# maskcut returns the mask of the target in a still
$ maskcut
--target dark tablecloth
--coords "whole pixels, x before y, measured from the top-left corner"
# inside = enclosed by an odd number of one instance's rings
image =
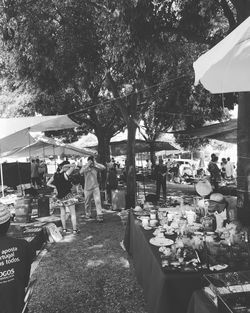
[[[213,302],[206,297],[205,293],[201,290],[198,290],[194,292],[189,303],[187,313],[218,313],[218,312],[217,308]]]
[[[161,267],[161,261],[158,247],[154,246],[149,243],[149,239],[153,236],[151,230],[144,230],[140,225],[141,222],[130,211],[124,239],[124,244],[128,253],[132,256],[136,275],[139,283],[143,289],[146,302],[150,313],[187,313],[188,304],[194,291],[202,288],[202,277],[203,273],[199,272],[171,272]]]
[[[18,162],[15,162],[11,163],[4,163],[2,164],[3,172],[3,184],[9,187],[15,187],[19,185],[19,184],[23,184],[30,183],[30,178],[31,172],[30,167],[30,163]],[[0,180],[1,182],[1,177]]]

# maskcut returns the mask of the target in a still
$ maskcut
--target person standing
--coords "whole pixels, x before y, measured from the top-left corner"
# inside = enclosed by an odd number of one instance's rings
[[[221,175],[224,180],[226,177],[226,168],[227,162],[226,158],[222,158],[221,165]]]
[[[159,201],[161,188],[162,188],[164,201],[166,200],[166,184],[167,170],[167,166],[163,164],[163,160],[161,159],[159,159],[159,164],[156,165],[154,171],[156,183],[156,191],[157,201],[158,199]]]
[[[234,176],[234,167],[231,161],[230,162],[230,157],[228,157],[227,160],[227,162],[225,166],[226,178],[229,179],[233,178]]]
[[[151,173],[152,165],[152,164],[151,160],[147,159],[146,162],[146,168],[149,174]]]
[[[41,183],[39,175],[39,163],[40,163],[39,159],[34,160],[34,158],[31,162],[31,182],[33,187],[36,188],[40,187]]]
[[[211,155],[211,160],[208,165],[208,170],[210,174],[210,180],[211,184],[214,188],[214,191],[217,191],[218,189],[219,183],[221,180],[221,173],[219,168],[217,164],[218,160],[218,158],[214,153],[212,154]]]
[[[117,171],[113,163],[111,162],[107,164],[107,176],[106,183],[107,197],[108,203],[112,204],[112,191],[117,189],[118,188],[118,184]]]
[[[38,171],[39,175],[39,179],[42,186],[45,186],[46,184],[46,176],[48,172],[47,164],[46,164],[45,160],[43,161],[41,161],[39,165]]]
[[[63,230],[63,234],[66,234],[68,232],[66,226],[66,208],[68,208],[70,212],[73,231],[73,234],[77,234],[80,232],[77,228],[75,205],[74,195],[73,195],[71,190],[72,184],[69,179],[70,175],[77,166],[74,164],[64,164],[63,166],[59,166],[56,173],[53,175],[47,183],[47,186],[51,187],[56,189],[57,195],[56,194],[57,199],[57,203],[58,203],[60,207],[60,211],[61,219]]]
[[[32,260],[32,252],[27,241],[22,239],[17,239],[6,235],[9,228],[11,216],[8,208],[1,205],[0,208],[0,312],[7,313],[21,313],[24,307],[25,289],[29,282],[30,272]]]
[[[94,198],[96,209],[97,217],[97,221],[99,222],[103,222],[103,215],[101,202],[101,198],[99,185],[97,177],[99,171],[101,171],[105,170],[105,166],[96,162],[93,156],[89,156],[85,165],[83,165],[80,171],[80,174],[84,173],[85,182],[84,186],[85,206],[86,218],[91,218],[91,199]]]

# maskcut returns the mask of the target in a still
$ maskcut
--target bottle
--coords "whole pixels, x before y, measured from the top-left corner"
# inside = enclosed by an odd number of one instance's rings
[[[216,227],[216,221],[215,217],[213,213],[207,213],[202,219],[202,224],[204,228],[205,232],[206,231],[212,232],[215,231]]]

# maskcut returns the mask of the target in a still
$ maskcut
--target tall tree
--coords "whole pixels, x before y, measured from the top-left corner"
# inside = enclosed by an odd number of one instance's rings
[[[45,114],[66,114],[78,112],[70,116],[83,126],[82,131],[67,133],[68,140],[72,141],[83,132],[93,130],[98,138],[98,150],[101,162],[105,163],[109,158],[109,146],[110,138],[122,128],[124,123],[119,110],[108,102],[109,97],[107,91],[103,85],[106,67],[103,57],[105,46],[103,42],[102,32],[96,21],[101,12],[91,0],[81,2],[74,0],[66,1],[38,1],[34,3],[22,0],[16,1],[6,0],[1,4],[3,40],[8,51],[12,54],[19,77],[30,81],[36,91],[33,97],[33,101],[25,104],[19,111],[24,114],[40,113]]]

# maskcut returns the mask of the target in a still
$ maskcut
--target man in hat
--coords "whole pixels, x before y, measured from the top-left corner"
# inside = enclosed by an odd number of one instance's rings
[[[21,313],[24,305],[25,288],[28,284],[29,280],[31,264],[32,260],[28,242],[24,240],[13,238],[6,235],[10,224],[10,213],[7,207],[0,205],[0,311],[6,313]]]

